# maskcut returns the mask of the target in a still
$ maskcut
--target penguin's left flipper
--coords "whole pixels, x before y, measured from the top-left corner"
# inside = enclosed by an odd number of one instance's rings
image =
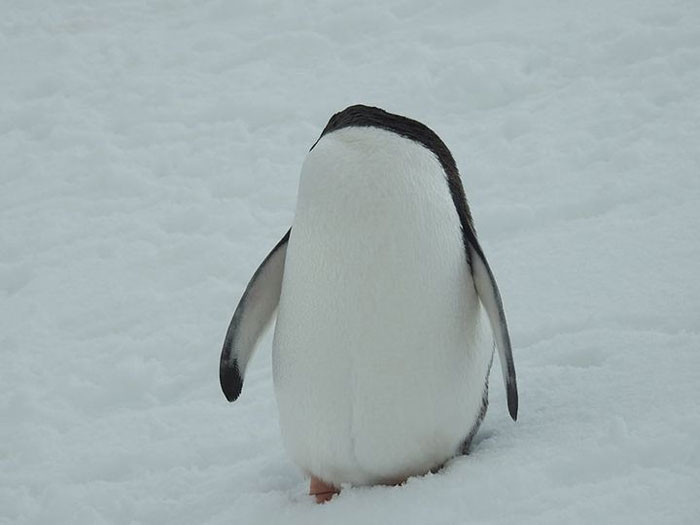
[[[266,257],[253,275],[235,311],[226,335],[220,359],[220,383],[227,400],[231,402],[236,400],[241,392],[246,367],[260,337],[269,323],[279,303],[287,246],[290,235],[291,228]]]
[[[478,296],[487,313],[492,330],[499,352],[500,361],[507,394],[508,411],[513,420],[517,420],[518,404],[518,397],[515,371],[509,334],[502,300],[493,274],[473,232],[469,244],[469,252],[473,277]]]

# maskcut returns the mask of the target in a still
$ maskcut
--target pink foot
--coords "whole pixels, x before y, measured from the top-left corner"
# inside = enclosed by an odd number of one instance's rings
[[[320,504],[331,500],[334,495],[338,494],[340,490],[332,485],[326,483],[314,476],[311,477],[309,494],[316,497],[315,498],[316,503]]]

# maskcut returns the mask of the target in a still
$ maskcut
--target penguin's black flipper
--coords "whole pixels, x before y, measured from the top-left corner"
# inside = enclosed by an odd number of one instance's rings
[[[469,252],[473,278],[479,298],[487,313],[499,353],[500,361],[507,394],[508,409],[513,420],[517,420],[518,404],[518,397],[515,371],[509,334],[502,300],[493,274],[473,232],[469,244]]]
[[[227,400],[231,402],[237,399],[241,392],[246,366],[260,337],[269,323],[279,303],[287,246],[290,235],[291,228],[266,257],[254,274],[237,306],[227,332],[220,357],[220,383]]]

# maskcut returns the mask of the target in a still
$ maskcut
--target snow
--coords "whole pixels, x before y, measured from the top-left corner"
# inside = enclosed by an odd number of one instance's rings
[[[0,31],[0,422],[0,523],[418,523],[697,523],[700,519],[700,279],[696,276],[700,251],[700,3],[689,1],[450,1],[429,3],[407,0],[296,3],[267,1],[33,2],[4,3]],[[440,134],[458,160],[482,244],[498,280],[509,319],[520,392],[519,421],[509,421],[498,367],[493,372],[490,409],[470,456],[457,458],[439,473],[411,479],[402,487],[348,488],[330,504],[317,507],[306,494],[307,482],[282,450],[271,378],[268,335],[252,361],[240,400],[229,406],[218,388],[218,358],[229,318],[251,274],[292,221],[300,163],[332,113],[359,101],[424,121]]]

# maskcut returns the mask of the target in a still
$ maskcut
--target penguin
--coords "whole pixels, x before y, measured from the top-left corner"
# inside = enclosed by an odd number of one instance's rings
[[[499,289],[477,237],[456,163],[445,143],[426,124],[373,107],[355,104],[332,116],[303,162],[293,225],[269,253],[251,279],[235,311],[225,337],[220,362],[220,384],[227,399],[234,402],[241,393],[246,367],[263,331],[277,311],[272,353],[273,378],[283,441],[290,458],[311,478],[310,491],[319,503],[329,500],[344,485],[400,484],[410,477],[435,471],[453,457],[466,452],[485,415],[488,402],[488,383],[494,348],[498,349],[510,417],[517,420],[518,396],[510,339]]]

